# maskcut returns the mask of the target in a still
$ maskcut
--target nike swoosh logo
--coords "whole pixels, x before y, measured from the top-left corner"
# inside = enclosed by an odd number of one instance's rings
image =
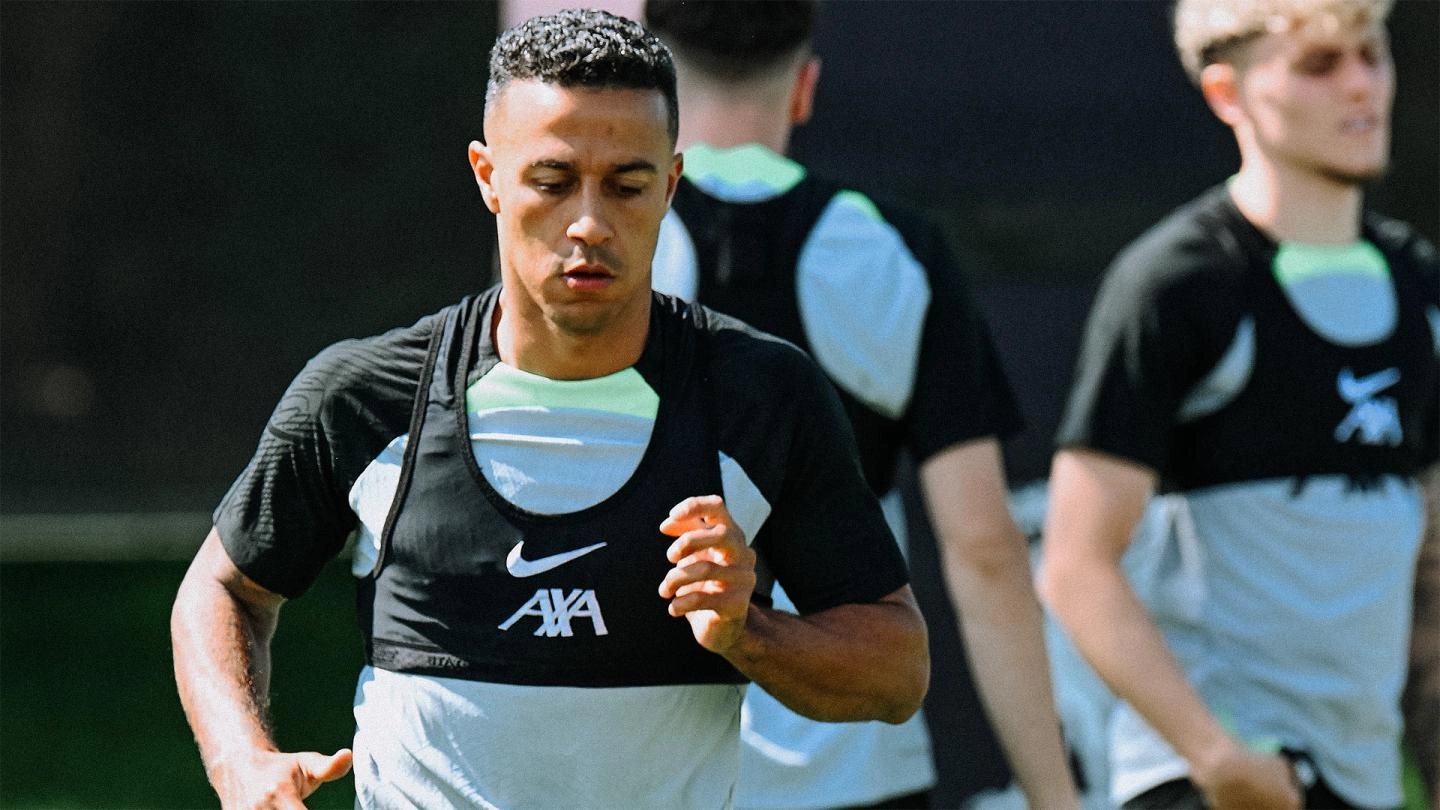
[[[1337,383],[1340,395],[1346,402],[1355,403],[1371,397],[1399,381],[1401,375],[1398,368],[1389,368],[1357,379],[1351,369],[1347,367],[1340,372]]]
[[[549,571],[605,546],[606,541],[570,551],[548,556],[535,560],[527,560],[522,557],[523,541],[512,548],[507,557],[506,568],[514,576],[518,578],[530,577]]]

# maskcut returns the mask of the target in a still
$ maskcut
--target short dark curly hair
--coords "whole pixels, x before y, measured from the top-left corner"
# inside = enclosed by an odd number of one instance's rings
[[[533,80],[565,87],[660,90],[667,106],[669,135],[673,143],[678,137],[678,104],[674,61],[667,46],[635,21],[603,11],[571,9],[526,20],[501,34],[492,48],[485,99],[488,108],[507,84],[515,80]]]
[[[782,60],[809,46],[819,21],[821,8],[819,0],[647,0],[644,7],[645,24],[666,42],[686,64],[723,81],[742,81],[770,70]]]

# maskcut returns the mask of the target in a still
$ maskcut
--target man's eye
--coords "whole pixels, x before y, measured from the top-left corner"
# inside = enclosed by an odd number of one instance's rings
[[[1297,68],[1300,73],[1312,76],[1324,76],[1333,70],[1339,62],[1339,55],[1332,52],[1308,55],[1299,62]]]
[[[645,189],[644,186],[622,185],[617,184],[614,188],[617,195],[624,197],[637,197],[644,193]]]
[[[532,187],[543,193],[552,194],[558,194],[567,191],[570,186],[569,181],[561,180],[535,179],[531,183]]]

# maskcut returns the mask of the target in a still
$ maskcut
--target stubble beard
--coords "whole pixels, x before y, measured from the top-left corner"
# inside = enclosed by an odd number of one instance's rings
[[[615,319],[612,313],[574,314],[566,312],[557,312],[551,315],[551,322],[560,333],[572,338],[588,338],[604,334]]]
[[[1389,154],[1389,140],[1387,132],[1383,147],[1379,148],[1370,161],[1348,165],[1333,159],[1318,158],[1312,161],[1309,168],[1319,177],[1329,182],[1346,187],[1362,187],[1376,183],[1384,179],[1388,172],[1390,163]]]
[[[1368,169],[1350,169],[1334,166],[1316,166],[1315,170],[1318,175],[1327,181],[1340,185],[1352,187],[1362,187],[1376,183],[1384,179],[1388,173],[1389,165],[1387,160],[1383,160]]]
[[[1337,186],[1355,187],[1359,189],[1384,180],[1388,167],[1382,166],[1365,172],[1349,172],[1343,169],[1323,169],[1319,171],[1320,176]]]
[[[597,301],[582,305],[559,306],[551,310],[549,318],[555,329],[568,337],[586,339],[607,335],[626,319],[635,303],[631,302],[608,302],[602,303]]]

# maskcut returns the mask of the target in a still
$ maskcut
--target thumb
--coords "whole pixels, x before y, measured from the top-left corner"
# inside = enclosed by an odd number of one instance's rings
[[[353,757],[352,751],[346,747],[331,755],[326,755],[316,752],[299,753],[299,765],[306,778],[306,786],[307,794],[319,787],[320,784],[341,778],[350,771]]]

